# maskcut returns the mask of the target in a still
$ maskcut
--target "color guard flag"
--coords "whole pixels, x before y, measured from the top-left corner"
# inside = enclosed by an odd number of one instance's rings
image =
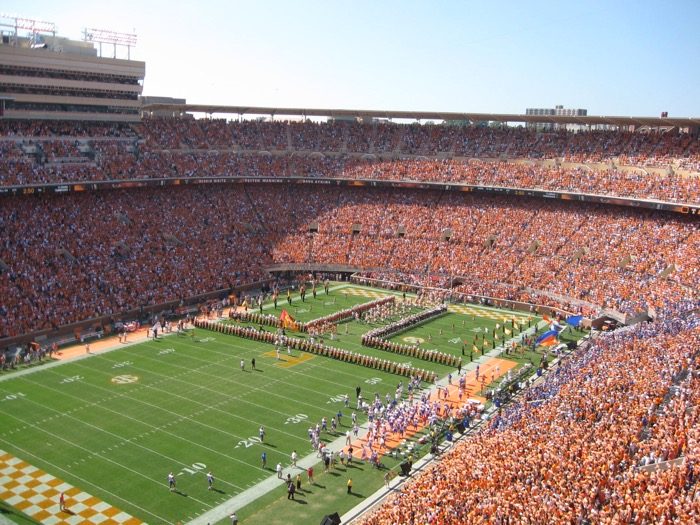
[[[558,332],[555,330],[550,330],[537,337],[536,344],[540,346],[550,346],[558,342]]]
[[[296,323],[293,317],[284,309],[283,309],[280,315],[280,320],[283,328],[293,329],[296,330]]]
[[[565,322],[569,325],[574,327],[578,327],[581,323],[583,319],[583,316],[579,315],[577,316],[571,316],[567,318]]]
[[[560,332],[566,327],[564,326],[563,326],[556,321],[552,321],[550,325],[550,330],[557,330],[555,331]]]
[[[504,333],[507,335],[511,335],[511,330],[506,328],[505,330],[504,328]]]

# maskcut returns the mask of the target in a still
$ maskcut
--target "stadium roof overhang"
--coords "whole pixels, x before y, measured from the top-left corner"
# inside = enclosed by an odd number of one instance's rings
[[[690,127],[700,126],[700,117],[694,118],[602,116],[571,116],[475,113],[439,112],[369,110],[307,108],[286,108],[184,104],[149,104],[142,107],[144,111],[163,111],[189,113],[283,116],[346,118],[366,118],[458,121],[481,122],[511,122],[596,125],[604,124],[617,126]]]

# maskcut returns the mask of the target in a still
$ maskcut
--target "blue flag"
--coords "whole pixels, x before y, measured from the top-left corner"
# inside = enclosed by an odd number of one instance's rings
[[[538,337],[536,341],[536,345],[547,345],[557,341],[558,336],[558,332],[555,330],[549,330]]]
[[[574,327],[578,327],[581,323],[583,319],[583,316],[579,315],[575,316],[571,316],[567,318],[565,322],[569,325]]]

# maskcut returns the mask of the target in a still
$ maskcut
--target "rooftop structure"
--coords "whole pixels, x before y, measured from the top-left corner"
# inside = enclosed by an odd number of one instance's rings
[[[574,116],[572,117],[586,116],[588,113],[587,109],[582,109],[564,108],[563,105],[558,105],[553,108],[527,108],[525,114],[532,116]],[[526,127],[546,131],[557,129],[566,129],[570,131],[577,131],[581,129],[582,125],[569,123],[563,124],[556,124],[549,122],[528,122]]]
[[[700,126],[700,117],[605,116],[581,115],[538,115],[514,114],[458,112],[426,111],[407,111],[325,108],[294,108],[270,107],[233,106],[198,104],[172,104],[154,103],[143,106],[143,112],[168,111],[182,115],[186,113],[201,113],[209,115],[263,116],[280,117],[319,117],[331,119],[350,118],[365,121],[372,119],[383,119],[387,120],[404,119],[417,121],[436,120],[448,123],[459,122],[472,124],[488,122],[515,123],[533,123],[540,122],[556,124],[577,124],[592,129],[603,124],[613,128],[632,130],[645,127],[669,128],[673,127],[688,131],[696,131]]]
[[[138,121],[140,103],[138,98],[142,91],[142,84],[145,74],[145,63],[128,59],[106,58],[98,55],[94,42],[110,44],[114,46],[116,57],[116,45],[125,45],[129,48],[135,44],[135,35],[125,35],[122,39],[118,33],[110,32],[111,38],[100,37],[105,31],[86,30],[84,42],[56,36],[53,24],[17,18],[0,18],[2,41],[0,45],[0,97],[4,98],[4,118],[16,119],[80,120],[85,121],[128,122]]]

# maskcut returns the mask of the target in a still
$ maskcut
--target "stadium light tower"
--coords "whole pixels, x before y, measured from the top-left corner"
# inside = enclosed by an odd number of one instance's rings
[[[83,40],[86,42],[95,42],[99,44],[99,53],[102,57],[102,44],[113,44],[113,58],[116,58],[117,46],[125,46],[127,49],[127,57],[130,61],[130,51],[131,47],[135,46],[137,41],[137,35],[133,33],[124,33],[101,29],[89,28],[85,28],[83,34]]]
[[[20,30],[26,30],[30,35],[30,40],[33,45],[37,43],[39,34],[50,34],[55,37],[56,33],[56,27],[55,23],[26,18],[10,15],[0,14],[0,28],[7,27],[12,28],[14,38],[17,38]]]

